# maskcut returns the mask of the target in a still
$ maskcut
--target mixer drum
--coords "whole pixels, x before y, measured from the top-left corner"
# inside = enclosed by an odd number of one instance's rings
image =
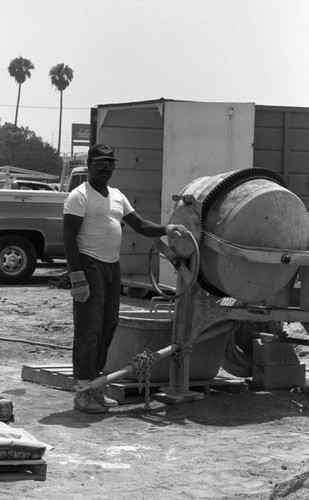
[[[305,206],[301,200],[286,187],[280,176],[266,169],[257,169],[253,168],[209,177],[204,177],[197,179],[188,185],[181,194],[193,194],[197,201],[203,202],[202,220],[203,230],[231,243],[249,246],[296,250],[306,250],[309,236],[308,214]],[[222,255],[209,248],[201,242],[200,246],[201,260],[199,280],[201,286],[207,291],[216,295],[232,297],[246,303],[261,303],[279,293],[297,274],[298,267],[294,265],[260,263],[248,262],[241,258]]]

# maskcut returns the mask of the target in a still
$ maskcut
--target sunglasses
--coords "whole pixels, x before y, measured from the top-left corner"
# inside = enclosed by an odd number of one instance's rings
[[[92,166],[95,166],[103,168],[107,170],[115,167],[115,161],[107,160],[93,160],[91,163]]]

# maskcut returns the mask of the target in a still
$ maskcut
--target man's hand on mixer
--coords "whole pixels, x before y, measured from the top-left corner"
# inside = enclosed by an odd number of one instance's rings
[[[186,227],[180,224],[167,224],[166,228],[166,232],[167,236],[169,236],[173,235],[173,233],[180,237],[184,237],[187,235],[188,231]]]

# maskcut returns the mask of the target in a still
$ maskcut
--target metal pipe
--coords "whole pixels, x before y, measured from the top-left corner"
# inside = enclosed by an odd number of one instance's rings
[[[84,391],[90,389],[102,389],[104,386],[109,384],[130,374],[134,374],[134,367],[130,364],[121,369],[115,372],[107,375],[103,375],[94,380],[89,383],[86,387],[76,386],[74,387],[79,391]],[[160,358],[156,360],[159,361],[174,354],[178,349],[178,344],[172,344],[154,353],[160,356]]]
[[[134,367],[130,364],[119,370],[113,373],[107,375],[103,375],[92,381],[85,387],[77,386],[75,388],[80,391],[91,389],[101,389],[105,386],[129,375],[134,373]],[[226,332],[232,329],[233,325],[233,321],[228,321],[223,324],[215,326],[210,330],[204,332],[197,337],[195,343],[199,343],[203,341]],[[154,353],[160,356],[157,360],[158,361],[171,356],[178,350],[178,344],[172,344]]]
[[[274,341],[293,344],[304,345],[309,345],[309,340],[298,338],[290,337],[286,337],[282,335],[267,333],[261,332],[257,332],[254,334],[250,334],[253,338],[271,342]]]

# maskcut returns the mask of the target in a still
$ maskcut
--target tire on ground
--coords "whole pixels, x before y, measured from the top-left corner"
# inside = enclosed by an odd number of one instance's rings
[[[28,239],[18,235],[8,235],[0,237],[0,283],[9,284],[13,284],[23,282],[31,277],[36,267],[37,255],[34,247]]]

